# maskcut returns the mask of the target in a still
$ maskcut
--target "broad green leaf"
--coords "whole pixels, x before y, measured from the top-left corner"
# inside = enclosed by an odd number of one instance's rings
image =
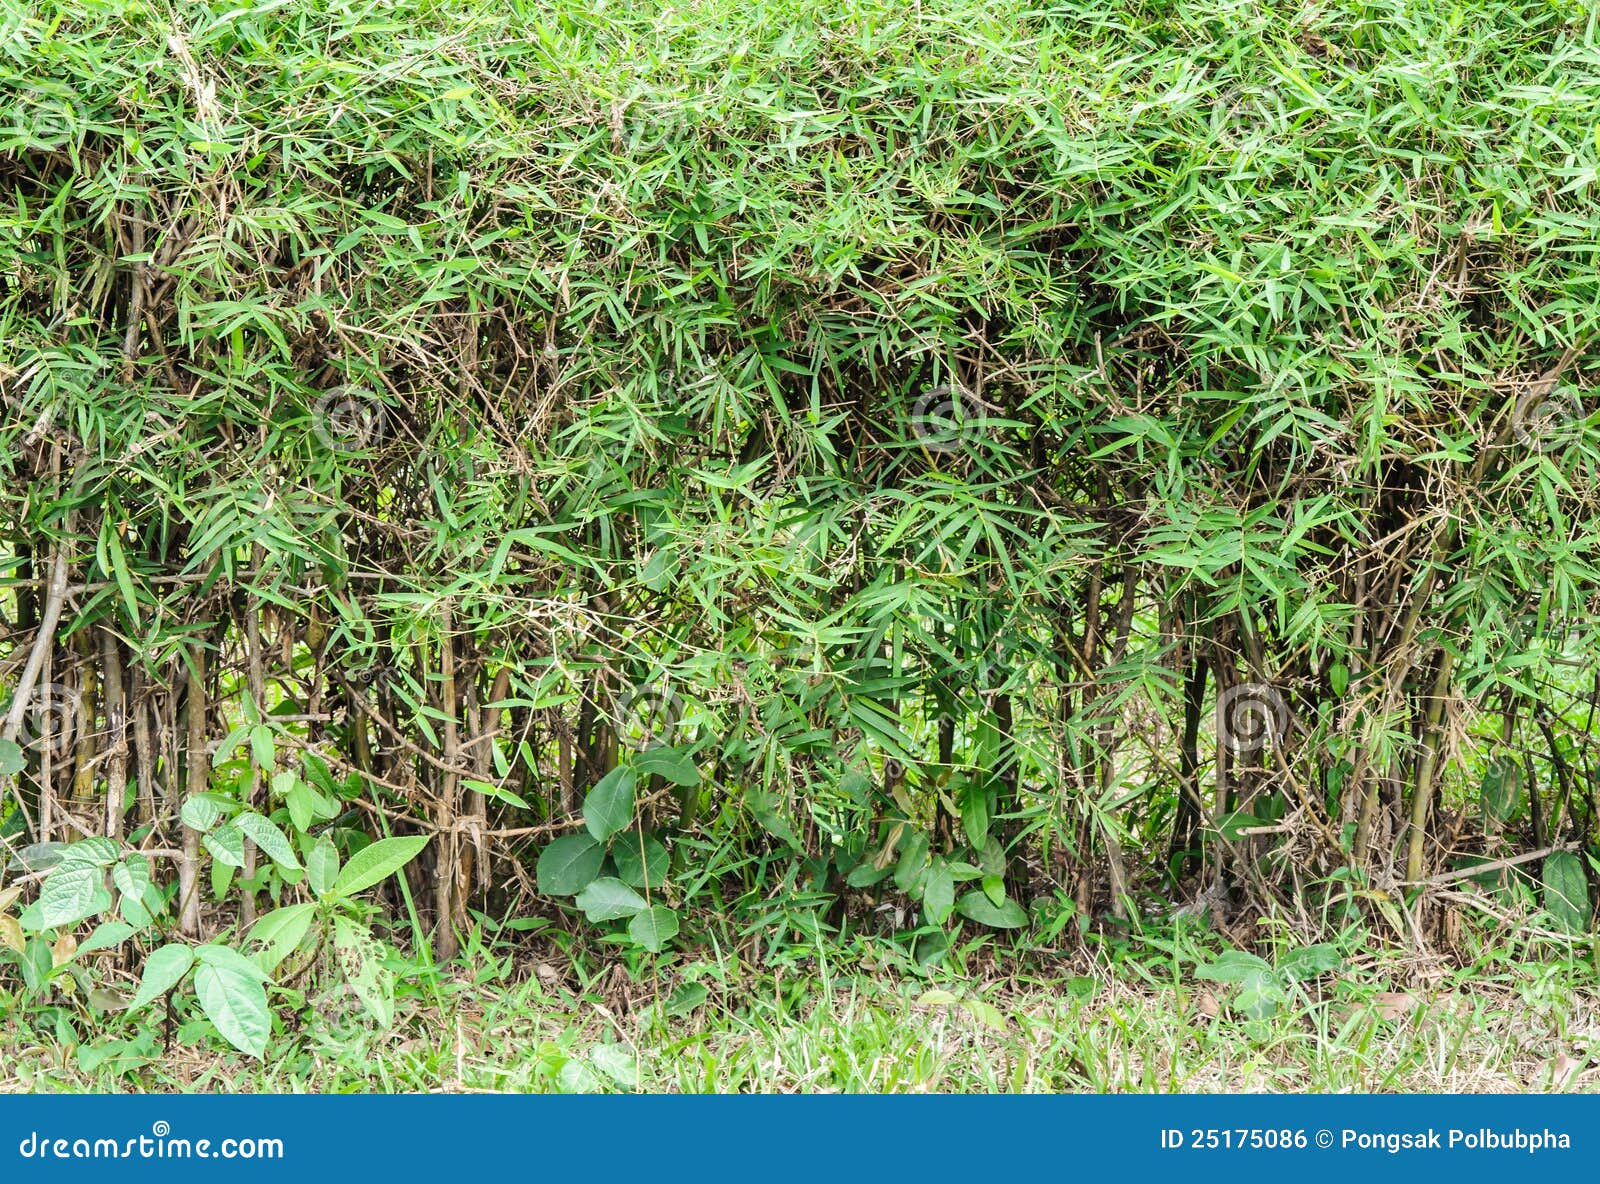
[[[335,950],[339,967],[345,983],[361,1002],[365,1010],[385,1030],[392,1024],[394,1004],[394,973],[383,965],[383,947],[365,927],[346,916],[338,915],[334,921]]]
[[[961,815],[963,830],[971,847],[982,850],[989,837],[990,820],[987,789],[978,781],[971,781],[966,784],[961,803]]]
[[[634,758],[632,766],[638,777],[660,776],[678,786],[687,787],[699,786],[702,775],[693,760],[676,748],[656,746],[647,749]]]
[[[79,945],[78,952],[83,953],[119,946],[137,933],[135,927],[123,921],[112,919],[104,922],[97,926],[85,941]]]
[[[54,968],[54,962],[51,943],[40,937],[33,937],[27,941],[19,963],[25,987],[31,992],[38,992],[44,989]]]
[[[331,838],[324,835],[318,841],[307,858],[306,864],[309,884],[313,892],[322,895],[330,891],[336,881],[340,867],[340,858],[336,847]]]
[[[129,1010],[137,1009],[170,990],[178,984],[194,963],[193,951],[189,946],[173,943],[161,947],[152,952],[145,962],[139,988],[129,1004]]]
[[[301,866],[288,839],[270,820],[257,813],[246,811],[233,818],[233,824],[261,850],[281,866],[299,870]]]
[[[657,905],[635,915],[629,922],[628,931],[629,937],[636,943],[652,953],[659,953],[679,931],[679,921],[677,913],[667,906]]]
[[[26,760],[24,752],[21,746],[12,740],[0,738],[0,775],[11,776],[22,772],[26,766]]]
[[[289,812],[291,823],[295,830],[302,833],[309,831],[315,824],[318,819],[316,807],[316,795],[310,786],[290,774],[281,775],[290,778],[290,783],[283,794],[285,805]]]
[[[852,869],[846,878],[846,883],[851,887],[859,888],[872,886],[889,877],[895,870],[895,864],[887,864],[882,867],[876,867],[869,857]]]
[[[624,1046],[616,1044],[599,1044],[591,1050],[591,1059],[596,1068],[620,1087],[626,1089],[636,1089],[640,1083],[635,1056]]]
[[[107,868],[116,861],[120,852],[117,844],[108,838],[96,836],[80,840],[69,845],[61,852],[59,868]]]
[[[600,1092],[603,1088],[603,1083],[598,1073],[587,1060],[574,1057],[563,1064],[556,1076],[556,1084],[559,1091],[564,1094],[583,1094]]]
[[[271,1027],[265,989],[256,974],[243,972],[238,965],[207,959],[194,970],[194,990],[202,1010],[223,1037],[241,1051],[259,1059],[264,1057]],[[254,973],[258,969],[240,957],[240,961]]]
[[[274,737],[271,728],[263,724],[258,724],[251,728],[250,734],[251,750],[256,763],[260,768],[270,772],[275,765],[275,750]]]
[[[632,824],[634,814],[636,775],[633,770],[624,766],[619,766],[606,775],[587,795],[583,804],[583,813],[586,826],[592,835],[602,843]]]
[[[1220,982],[1242,982],[1247,978],[1262,972],[1271,972],[1272,968],[1264,959],[1244,951],[1230,949],[1223,952],[1212,962],[1200,965],[1195,972],[1197,978]]]
[[[936,859],[928,871],[923,888],[922,904],[928,920],[941,925],[950,915],[954,906],[955,881],[948,866],[943,859]]]
[[[193,948],[197,962],[208,965],[261,982],[267,981],[268,974],[256,963],[231,947],[213,942]]]
[[[112,877],[115,887],[124,896],[142,899],[145,890],[151,886],[152,880],[150,863],[146,857],[140,854],[133,854],[112,868]]]
[[[577,894],[576,903],[583,910],[590,921],[600,921],[613,920],[635,915],[649,907],[647,901],[631,888],[618,879],[605,877],[593,880]]]
[[[249,938],[260,943],[262,947],[253,960],[268,973],[273,972],[283,959],[297,948],[308,931],[315,916],[316,906],[312,901],[278,908],[260,917],[250,931]]]
[[[574,834],[555,839],[541,852],[536,867],[537,885],[540,892],[546,895],[563,896],[576,895],[598,875],[605,858],[605,848],[589,834]]]
[[[1003,1012],[992,1004],[977,998],[963,999],[963,1007],[986,1027],[993,1031],[1004,1033],[1009,1029]]]
[[[1335,945],[1320,943],[1296,948],[1283,955],[1279,960],[1279,971],[1294,981],[1306,981],[1337,969],[1343,964],[1343,957]]]
[[[900,852],[894,875],[896,887],[915,896],[920,894],[928,863],[930,844],[928,837],[919,830],[906,835],[900,846]]]
[[[992,928],[1019,928],[1028,925],[1028,917],[1025,911],[1017,902],[1007,899],[997,905],[981,888],[964,893],[956,905],[956,910],[964,917]]]
[[[1486,818],[1502,823],[1508,821],[1514,814],[1518,805],[1520,782],[1520,771],[1514,760],[1507,758],[1497,758],[1490,761],[1486,767],[1480,788],[1480,798]]]
[[[60,866],[45,879],[38,901],[23,913],[23,924],[34,931],[71,925],[109,909],[113,903],[111,895],[105,886],[105,872],[100,867]]]
[[[620,880],[635,888],[658,889],[665,883],[670,866],[670,856],[666,847],[653,836],[634,831],[629,831],[617,837],[613,845],[612,856]]]
[[[980,882],[981,892],[997,907],[1001,907],[1007,901],[1004,878],[1002,874],[986,874],[981,877]]]
[[[690,1014],[704,1003],[708,997],[708,988],[698,982],[690,982],[679,985],[666,1000],[663,1009],[667,1016],[680,1017]]]
[[[202,841],[218,863],[237,869],[244,867],[244,833],[236,826],[231,823],[224,823],[204,835]]]
[[[385,838],[364,848],[352,857],[337,877],[332,890],[336,895],[351,896],[379,883],[401,869],[421,852],[428,842],[427,836]]]
[[[1567,932],[1582,933],[1589,928],[1592,912],[1587,880],[1582,861],[1573,852],[1555,852],[1546,858],[1543,868],[1544,903],[1546,910]]]
[[[159,894],[149,887],[138,897],[121,893],[118,903],[118,910],[123,920],[138,929],[146,928],[153,923],[155,910],[159,907]]]
[[[223,815],[224,811],[212,801],[204,797],[192,796],[184,802],[180,812],[180,818],[184,825],[194,830],[203,831],[209,830]]]
[[[1252,1020],[1265,1020],[1276,1014],[1282,1005],[1288,1002],[1288,995],[1280,978],[1269,969],[1257,968],[1246,974],[1240,981],[1239,992],[1233,1001],[1233,1006],[1245,1017]]]

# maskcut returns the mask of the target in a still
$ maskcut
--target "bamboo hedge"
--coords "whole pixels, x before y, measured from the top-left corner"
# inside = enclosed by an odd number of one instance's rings
[[[160,907],[196,938],[305,895],[294,868],[326,836],[347,856],[381,835],[430,837],[399,887],[446,956],[477,912],[503,917],[578,907],[649,950],[668,945],[697,902],[741,901],[852,924],[854,902],[900,902],[903,925],[1022,927],[1053,910],[1128,921],[1173,897],[1384,909],[1526,888],[1546,929],[1587,929],[1596,827],[1596,530],[1600,57],[1593,13],[1577,2],[1077,3],[851,0],[635,4],[101,3],[9,4],[0,60],[0,547],[5,861],[20,885],[52,846],[97,836],[153,859]]]

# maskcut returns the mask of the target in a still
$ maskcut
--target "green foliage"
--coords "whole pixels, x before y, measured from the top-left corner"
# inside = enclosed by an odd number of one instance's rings
[[[1561,928],[1572,933],[1588,932],[1593,914],[1587,876],[1583,861],[1572,852],[1557,852],[1545,858],[1543,870],[1544,900],[1545,907]]]
[[[33,998],[88,973],[67,949],[224,949],[246,917],[263,983],[209,954],[144,1003],[189,983],[218,1034],[259,1057],[265,1006],[337,967],[374,1020],[392,1014],[394,952],[374,937],[372,889],[447,955],[535,864],[536,915],[575,908],[629,959],[660,954],[730,907],[766,939],[861,925],[910,930],[934,961],[972,935],[1123,925],[1202,881],[1269,898],[1328,880],[1377,913],[1394,905],[1373,883],[1427,884],[1437,850],[1559,852],[1503,879],[1575,935],[1593,924],[1582,850],[1594,844],[1598,329],[1594,29],[1572,3],[1164,5],[788,0],[604,9],[582,4],[107,6],[68,1],[8,8],[0,50],[0,555],[9,697],[0,749],[4,874],[28,885],[0,911],[0,965]],[[1289,990],[1284,966],[1252,970],[1252,1012]],[[104,837],[61,846],[63,818],[104,820]],[[1463,846],[1442,841],[1462,805],[1478,829]]]
[[[1237,986],[1232,1005],[1243,1018],[1256,1021],[1270,1019],[1289,1003],[1296,983],[1313,979],[1342,967],[1344,959],[1337,947],[1327,944],[1317,944],[1291,949],[1281,956],[1276,967],[1262,957],[1240,950],[1225,950],[1212,961],[1198,966],[1196,978]]]

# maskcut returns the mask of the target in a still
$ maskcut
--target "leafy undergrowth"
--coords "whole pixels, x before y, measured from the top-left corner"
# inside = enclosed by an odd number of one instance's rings
[[[1600,1082],[1600,973],[1581,957],[1535,962],[1502,945],[1454,967],[1415,953],[1341,953],[1337,966],[1301,979],[1281,974],[1294,954],[1262,963],[1283,987],[1283,1002],[1264,1008],[1235,972],[1243,955],[1180,935],[1114,943],[1009,970],[984,947],[943,972],[921,971],[888,942],[794,952],[757,969],[728,951],[639,976],[615,961],[548,943],[474,947],[438,974],[419,967],[390,1027],[378,1029],[359,1006],[324,1000],[281,1023],[263,1062],[226,1051],[201,1019],[174,1015],[165,1030],[109,1030],[80,1045],[69,1021],[0,1037],[0,1088],[7,1090],[211,1091],[888,1092],[1592,1091]]]

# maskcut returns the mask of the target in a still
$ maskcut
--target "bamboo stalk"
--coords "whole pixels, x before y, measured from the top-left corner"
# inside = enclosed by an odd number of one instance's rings
[[[1447,649],[1441,652],[1440,665],[1431,691],[1425,719],[1423,753],[1419,764],[1411,814],[1405,880],[1416,883],[1422,876],[1425,829],[1434,794],[1434,777],[1438,762],[1438,728],[1453,666],[1453,654]]]
[[[107,737],[108,760],[106,802],[106,834],[119,843],[124,835],[124,810],[128,776],[127,700],[120,646],[115,634],[109,629],[100,629],[101,658]]]
[[[435,955],[441,962],[454,958],[460,948],[455,929],[458,919],[464,920],[464,907],[459,904],[458,882],[460,838],[455,824],[459,808],[459,775],[456,769],[459,758],[458,699],[455,646],[451,608],[447,602],[439,608],[440,709],[444,717],[443,758],[444,769],[438,807],[439,838],[436,844],[434,878],[435,919],[434,942]]]
[[[206,750],[206,725],[207,697],[205,676],[206,660],[204,648],[197,644],[190,648],[187,688],[184,708],[187,727],[186,770],[187,775],[186,794],[190,797],[203,793],[208,785],[209,762]],[[182,829],[181,845],[183,854],[178,864],[179,886],[179,930],[186,938],[199,939],[201,929],[199,900],[200,834],[195,829],[181,824]]]

